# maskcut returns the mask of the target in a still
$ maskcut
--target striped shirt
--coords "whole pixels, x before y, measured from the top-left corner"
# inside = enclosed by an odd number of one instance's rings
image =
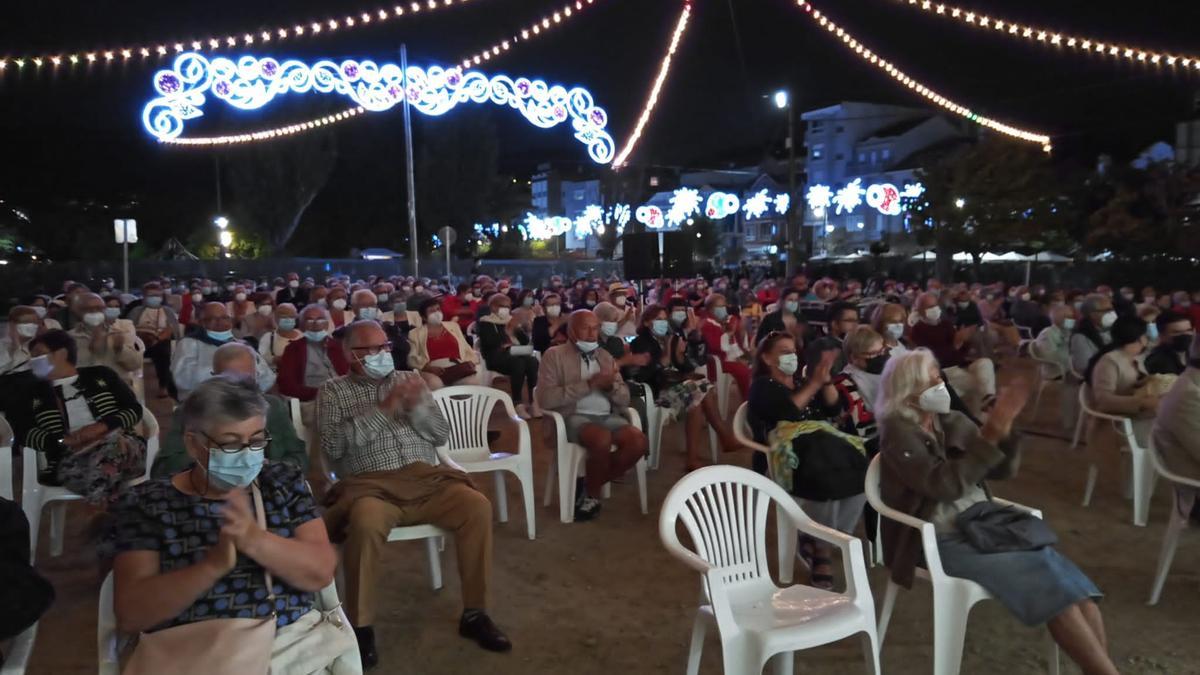
[[[390,383],[409,377],[421,377],[415,372],[397,372],[381,381],[352,373],[326,382],[320,388],[318,396],[318,414],[322,450],[333,462],[339,462],[343,472],[349,475],[401,469],[410,464],[421,462],[433,465],[438,463],[436,449],[447,442],[450,427],[428,391],[412,410],[391,417],[378,407]]]

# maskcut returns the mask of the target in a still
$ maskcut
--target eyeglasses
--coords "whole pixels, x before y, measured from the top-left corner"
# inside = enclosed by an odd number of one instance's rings
[[[271,436],[268,432],[264,432],[264,438],[252,440],[245,444],[238,444],[220,443],[203,432],[198,432],[202,436],[209,441],[209,446],[211,450],[218,450],[224,453],[237,453],[246,450],[254,452],[263,452],[269,447],[272,440]]]
[[[369,356],[378,354],[386,351],[390,352],[392,349],[392,342],[387,342],[377,345],[358,347],[351,348],[351,352],[357,354],[364,353]]]
[[[304,325],[308,327],[323,328],[328,326],[329,321],[325,319],[308,319],[304,321]]]

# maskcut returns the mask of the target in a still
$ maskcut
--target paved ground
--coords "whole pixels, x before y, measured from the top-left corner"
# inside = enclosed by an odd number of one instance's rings
[[[389,546],[387,565],[393,572],[379,588],[385,610],[378,625],[382,673],[429,675],[468,673],[509,674],[632,675],[684,672],[692,617],[699,595],[699,578],[664,552],[657,535],[657,512],[666,493],[682,473],[683,432],[679,426],[664,434],[664,466],[649,476],[650,515],[639,514],[634,481],[615,486],[598,521],[569,525],[558,523],[556,509],[537,507],[538,540],[527,540],[518,483],[509,480],[510,523],[496,525],[493,616],[516,643],[512,654],[489,654],[456,636],[459,590],[451,542],[443,559],[446,585],[439,593],[430,590],[422,545],[400,542]],[[1061,549],[1084,569],[1108,595],[1102,606],[1114,655],[1122,673],[1200,673],[1200,642],[1194,642],[1200,597],[1200,543],[1185,535],[1159,607],[1145,606],[1169,504],[1167,490],[1160,487],[1152,505],[1150,527],[1133,527],[1129,503],[1121,495],[1121,459],[1106,441],[1092,451],[1069,451],[1065,441],[1030,436],[1019,477],[993,487],[997,494],[1041,508],[1062,539]],[[56,585],[58,601],[42,622],[29,673],[61,675],[95,672],[95,624],[99,579],[94,551],[84,542],[85,513],[73,504],[68,512],[66,553],[51,559],[43,542],[38,565]],[[982,603],[970,615],[962,673],[1008,675],[1045,672],[1046,632],[1022,627],[995,603]],[[901,595],[882,655],[884,673],[916,675],[931,672],[931,608],[927,588]],[[797,658],[798,673],[864,673],[858,641],[849,640],[801,653]],[[1055,392],[1049,389],[1039,412],[1027,411],[1022,421],[1028,429],[1056,427],[1059,416]],[[552,452],[540,422],[532,422],[538,497]],[[1087,457],[1096,457],[1102,470],[1091,507],[1080,507]],[[719,640],[710,631],[701,673],[720,673]],[[884,571],[876,568],[869,573],[877,598],[882,599]],[[169,419],[161,401],[151,403],[161,420]],[[512,447],[514,436],[506,432],[496,445]],[[729,457],[725,461],[747,465],[748,457]],[[492,481],[480,480],[481,489],[491,495]]]

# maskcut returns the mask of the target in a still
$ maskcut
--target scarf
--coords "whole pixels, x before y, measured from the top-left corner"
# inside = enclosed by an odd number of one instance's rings
[[[852,365],[848,364],[844,370],[851,378],[854,382],[860,395],[865,402],[868,410],[874,410],[874,399],[877,394],[882,376],[869,373]]]
[[[799,463],[793,445],[793,440],[803,435],[819,432],[829,433],[847,442],[861,453],[866,454],[864,442],[860,437],[842,432],[826,421],[780,421],[768,435],[768,457],[770,473],[773,480],[786,490],[791,491],[793,484],[793,474]]]

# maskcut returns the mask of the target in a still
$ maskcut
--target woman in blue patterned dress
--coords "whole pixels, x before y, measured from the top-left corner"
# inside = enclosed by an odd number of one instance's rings
[[[314,594],[331,583],[338,558],[300,471],[287,463],[263,463],[269,441],[265,417],[268,406],[253,383],[218,375],[197,387],[183,403],[184,439],[195,466],[168,479],[149,481],[125,492],[117,510],[114,600],[118,629],[124,633],[148,632],[215,618],[265,618],[274,615],[278,629],[304,620],[314,606]],[[256,488],[261,497],[266,528],[259,527],[251,494]],[[272,589],[266,589],[266,570],[273,576]]]

